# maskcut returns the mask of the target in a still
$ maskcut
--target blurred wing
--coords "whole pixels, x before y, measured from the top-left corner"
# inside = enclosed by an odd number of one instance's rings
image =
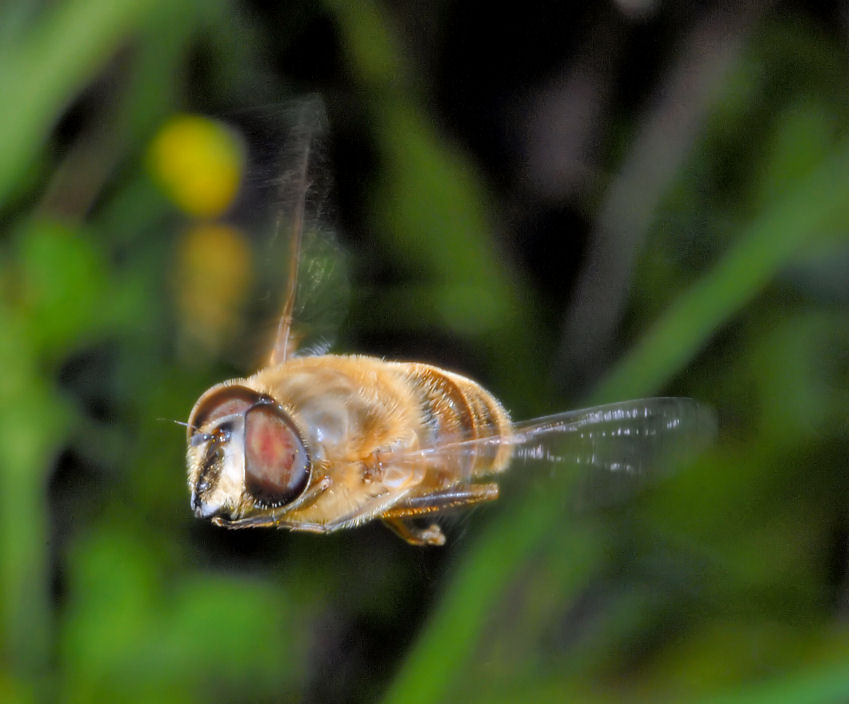
[[[512,446],[512,464],[541,462],[549,464],[588,465],[612,471],[633,474],[655,473],[677,458],[694,454],[709,444],[716,433],[716,421],[713,411],[707,406],[688,398],[650,398],[621,402],[562,413],[514,424],[512,437],[494,436],[469,440],[448,441],[414,451],[389,455],[388,461],[422,461],[435,464],[461,462],[470,466],[475,456],[493,456],[495,448],[507,444]]]
[[[267,291],[280,291],[280,282],[285,282],[282,307],[268,363],[277,364],[296,354],[314,354],[323,352],[329,347],[347,308],[348,284],[344,259],[332,229],[328,225],[327,205],[330,180],[324,152],[327,129],[327,120],[322,100],[314,96],[299,102],[290,108],[272,114],[274,118],[289,128],[276,162],[282,166],[270,184],[277,217],[259,269],[266,269]]]
[[[313,355],[325,353],[333,344],[338,329],[347,312],[349,293],[349,283],[344,253],[339,246],[333,232],[316,225],[304,233],[300,254],[298,282],[293,306],[292,319],[285,347],[287,354],[278,361],[294,355]],[[278,335],[272,353],[272,361],[280,355],[282,339],[278,328]]]
[[[626,401],[554,415],[514,425],[514,462],[536,460],[594,466],[616,472],[639,474],[656,471],[659,465],[697,453],[708,445],[716,435],[717,423],[712,409],[692,399],[663,397]]]

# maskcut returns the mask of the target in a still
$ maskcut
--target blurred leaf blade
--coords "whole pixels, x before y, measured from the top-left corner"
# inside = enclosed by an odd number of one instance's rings
[[[711,270],[675,300],[667,311],[608,374],[591,395],[594,402],[608,401],[618,397],[640,396],[655,392],[666,384],[698,353],[708,340],[784,268],[790,264],[801,249],[846,211],[846,204],[849,193],[849,143],[844,142],[836,146],[832,153],[808,175],[803,177],[784,198],[775,202],[745,228],[731,248]]]
[[[775,202],[750,225],[711,271],[685,291],[649,332],[605,378],[592,395],[594,403],[643,396],[656,393],[696,355],[704,344],[782,269],[817,230],[845,211],[849,190],[849,144],[842,143],[809,175],[802,177],[785,199]],[[410,654],[385,701],[394,703],[408,702],[446,701],[454,678],[462,671],[464,658],[474,652],[478,636],[483,630],[483,619],[496,610],[508,577],[516,571],[532,546],[537,544],[556,519],[558,503],[554,497],[546,503],[524,502],[517,510],[497,519],[459,568],[446,596],[432,616],[416,648]],[[487,559],[498,559],[499,572],[479,580],[472,575],[480,574]],[[523,549],[497,556],[500,546],[517,539],[517,533],[522,534]],[[455,659],[445,658],[445,639],[450,639]],[[478,604],[473,615],[466,610],[469,603]],[[457,634],[451,624],[466,624]]]
[[[98,0],[70,0],[52,6],[46,11],[50,14],[42,18],[4,52],[3,65],[0,69],[0,93],[15,109],[0,112],[0,203],[4,203],[19,176],[37,153],[61,111],[85,85],[158,0],[131,0],[115,3]]]
[[[735,693],[708,697],[698,700],[700,704],[768,704],[778,701],[791,701],[795,704],[831,704],[849,699],[849,675],[845,663],[837,665],[807,668],[789,674],[768,678],[763,682],[742,687]]]

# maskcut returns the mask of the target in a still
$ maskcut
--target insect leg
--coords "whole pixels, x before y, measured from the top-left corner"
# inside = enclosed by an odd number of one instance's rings
[[[260,527],[273,527],[297,531],[324,534],[355,526],[382,515],[387,505],[398,500],[395,496],[380,495],[350,514],[331,522],[325,523],[308,523],[300,521],[286,521],[284,517],[289,513],[291,505],[280,508],[267,515],[244,518],[233,521],[217,517],[212,518],[212,522],[216,525],[233,529]],[[327,484],[323,487],[317,485],[316,489],[319,489],[309,502],[311,504],[330,483],[329,479],[325,478]],[[302,508],[305,502],[298,505]]]
[[[445,544],[445,537],[442,531],[438,525],[434,523],[425,528],[421,528],[414,525],[411,520],[403,518],[384,518],[383,521],[385,525],[397,535],[408,543],[414,545],[431,545],[440,546]]]
[[[212,517],[211,521],[215,526],[231,529],[238,529],[258,527],[275,527],[275,518],[271,515],[264,516],[257,516],[233,520],[223,518],[219,516]]]
[[[490,501],[498,498],[498,485],[494,483],[487,484],[475,484],[456,487],[443,491],[421,496],[414,496],[384,512],[379,516],[386,526],[407,542],[414,545],[444,545],[445,537],[438,525],[434,523],[422,529],[413,524],[412,519],[457,508],[464,508],[486,501]]]
[[[264,515],[232,520],[225,519],[219,516],[213,517],[212,522],[218,526],[233,529],[260,527],[293,527],[281,520],[285,515],[295,509],[303,508],[312,504],[330,487],[331,481],[329,477],[325,476],[296,500],[284,506],[278,508]],[[321,530],[311,529],[315,532],[325,532]]]
[[[498,484],[494,483],[462,485],[438,492],[411,497],[380,514],[379,517],[384,520],[414,518],[458,508],[464,508],[480,503],[497,499],[499,494]]]
[[[287,522],[280,519],[283,510],[281,509],[273,514],[262,516],[257,516],[234,520],[217,517],[212,518],[212,524],[229,529],[264,528],[270,528],[287,529],[295,531],[323,534],[331,532],[326,526],[318,523]]]

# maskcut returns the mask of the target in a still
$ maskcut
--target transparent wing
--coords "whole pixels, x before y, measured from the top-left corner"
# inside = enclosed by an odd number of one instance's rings
[[[349,287],[344,256],[330,223],[329,202],[330,180],[325,151],[328,125],[323,103],[317,95],[293,103],[255,112],[250,117],[253,130],[259,133],[266,153],[252,171],[259,182],[252,185],[256,194],[254,207],[272,213],[270,225],[258,229],[268,233],[257,249],[259,281],[266,302],[283,301],[267,363],[276,364],[296,354],[316,354],[328,349],[347,310]],[[276,152],[270,147],[274,143],[281,145]]]
[[[514,424],[512,435],[487,437],[470,440],[451,440],[416,450],[390,454],[385,460],[403,462],[426,462],[438,465],[470,466],[475,456],[494,456],[494,449],[506,444],[512,447],[511,465],[526,463],[589,465],[619,473],[640,474],[655,473],[682,455],[694,454],[707,445],[716,434],[716,420],[712,409],[689,398],[660,397],[626,401],[562,413]]]
[[[323,354],[330,348],[335,339],[337,331],[347,312],[349,293],[349,283],[345,258],[332,230],[317,225],[305,231],[300,253],[298,281],[286,347],[286,356]],[[281,338],[279,333],[271,354],[280,356]]]
[[[541,460],[557,463],[587,464],[613,471],[642,474],[655,469],[659,463],[698,452],[711,442],[716,433],[717,423],[712,409],[696,401],[686,398],[661,397],[626,401],[554,415],[515,425],[511,443],[515,445],[513,454],[514,462]]]

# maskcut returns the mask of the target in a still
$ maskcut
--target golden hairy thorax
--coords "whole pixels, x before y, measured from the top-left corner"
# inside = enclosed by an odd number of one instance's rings
[[[317,458],[332,461],[367,458],[379,449],[392,450],[430,446],[449,440],[471,439],[511,433],[509,417],[498,401],[477,383],[463,376],[423,363],[385,361],[375,357],[326,355],[317,357],[294,358],[279,366],[263,369],[245,381],[245,385],[272,396],[291,414]],[[500,469],[509,461],[509,447],[502,447],[500,452],[475,458],[474,475],[484,475]]]

